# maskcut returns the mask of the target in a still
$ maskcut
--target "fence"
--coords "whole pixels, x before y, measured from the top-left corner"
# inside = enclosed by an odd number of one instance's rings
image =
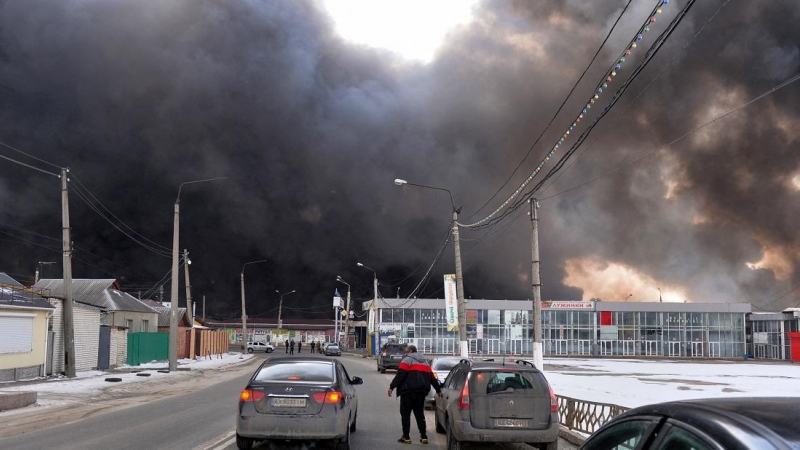
[[[160,332],[143,332],[139,333],[129,333],[127,340],[127,361],[128,365],[135,366],[144,362],[159,361],[167,360],[169,349],[168,333]]]
[[[609,420],[629,409],[618,405],[585,401],[568,397],[564,397],[558,396],[559,408],[559,420],[560,424],[570,429],[588,434],[592,434],[605,423]]]

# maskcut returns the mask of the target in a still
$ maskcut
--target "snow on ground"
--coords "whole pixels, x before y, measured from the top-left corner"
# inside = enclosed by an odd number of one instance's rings
[[[585,359],[559,358],[546,358],[545,363],[545,374],[557,395],[595,402],[614,404],[632,408],[643,405],[673,400],[708,398],[754,396],[779,396],[800,397],[800,366],[788,363],[745,361],[740,362],[730,361],[706,360],[701,361]]]
[[[252,358],[253,354],[234,353],[233,352],[198,360],[184,359],[178,360],[178,371],[171,373],[161,373],[169,368],[166,361],[148,363],[137,366],[120,366],[113,370],[107,371],[96,371],[78,372],[73,380],[63,376],[50,379],[32,380],[36,382],[10,382],[0,383],[0,392],[37,391],[39,399],[38,404],[43,407],[62,403],[61,399],[55,398],[48,400],[48,394],[87,395],[99,393],[102,389],[121,384],[127,384],[146,381],[154,379],[184,376],[194,370],[222,368],[247,361]],[[105,381],[109,377],[119,378],[123,381],[119,383]],[[140,376],[132,371],[139,371],[150,374],[149,376]]]

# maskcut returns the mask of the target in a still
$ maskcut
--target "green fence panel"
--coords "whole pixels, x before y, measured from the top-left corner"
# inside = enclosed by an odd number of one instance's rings
[[[165,361],[169,359],[169,334],[164,332],[141,332],[139,333],[129,333],[127,343],[127,364],[133,366],[137,366],[143,363],[148,363],[154,361]]]

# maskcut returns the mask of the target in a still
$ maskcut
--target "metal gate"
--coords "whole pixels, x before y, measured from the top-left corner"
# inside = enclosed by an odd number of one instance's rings
[[[680,347],[680,343],[678,342],[669,342],[669,357],[679,357],[681,356]]]
[[[436,343],[437,353],[444,354],[457,354],[456,349],[458,342],[453,338],[439,338]]]
[[[101,325],[100,328],[97,366],[98,370],[107,370],[110,365],[110,351],[111,329],[109,325]]]
[[[499,339],[487,339],[487,353],[490,354],[499,354],[500,350],[498,349],[500,348],[499,343]]]
[[[621,346],[622,354],[624,356],[631,356],[635,355],[634,341],[619,341],[619,345]]]
[[[661,356],[660,345],[660,341],[653,341],[647,340],[649,341],[644,341],[645,353],[646,356]]]

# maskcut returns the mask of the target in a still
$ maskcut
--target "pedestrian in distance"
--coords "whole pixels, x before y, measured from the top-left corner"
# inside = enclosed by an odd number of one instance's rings
[[[311,353],[313,354],[315,350],[315,341],[312,341],[310,345],[311,349]]]
[[[302,344],[302,340],[299,340],[298,343],[298,353],[301,353]]]
[[[290,348],[290,354],[294,354],[295,345],[295,341],[292,339],[290,343],[289,350]]]
[[[286,340],[285,341],[286,352],[287,354],[289,353],[289,349],[290,343],[288,339]]]
[[[425,399],[432,386],[436,392],[441,397],[441,386],[432,371],[426,359],[422,354],[418,353],[415,345],[408,345],[405,350],[403,358],[388,391],[388,396],[392,397],[392,392],[396,387],[397,395],[400,399],[400,410],[402,430],[402,435],[398,442],[411,445],[410,432],[410,416],[413,411],[420,435],[420,443],[429,444],[426,429],[426,422],[424,414]]]

